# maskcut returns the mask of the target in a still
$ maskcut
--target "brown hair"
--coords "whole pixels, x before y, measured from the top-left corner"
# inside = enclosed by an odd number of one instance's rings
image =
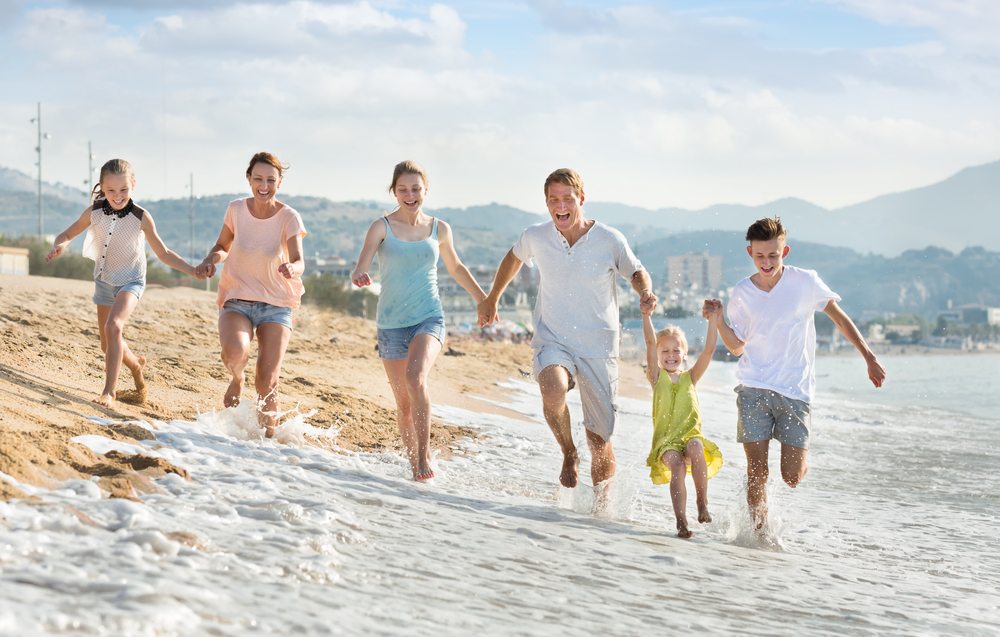
[[[274,154],[264,151],[254,154],[249,163],[246,173],[248,179],[251,175],[252,170],[257,163],[264,163],[276,168],[279,174],[279,177],[283,176],[283,172],[289,169],[289,166],[284,164]]]
[[[679,341],[683,356],[686,356],[688,352],[688,344],[685,333],[683,331],[678,325],[669,325],[657,332],[655,338],[656,345],[659,346],[662,339],[669,337],[675,337]]]
[[[135,187],[135,176],[132,168],[129,162],[123,159],[111,159],[101,166],[98,183],[94,187],[92,191],[92,203],[98,199],[105,198],[101,183],[107,176],[114,175],[126,175],[132,187]]]
[[[778,216],[773,218],[763,218],[756,221],[748,228],[745,239],[750,242],[755,241],[770,241],[776,239],[784,239],[787,234]]]
[[[584,186],[582,178],[575,170],[567,168],[561,168],[554,171],[546,178],[544,186],[544,192],[547,198],[549,186],[553,183],[560,183],[572,187],[576,193],[578,197],[583,198]]]
[[[389,193],[393,193],[400,177],[407,174],[415,174],[421,177],[425,187],[429,185],[427,174],[423,167],[414,161],[410,160],[405,160],[395,165],[392,180],[388,188]]]

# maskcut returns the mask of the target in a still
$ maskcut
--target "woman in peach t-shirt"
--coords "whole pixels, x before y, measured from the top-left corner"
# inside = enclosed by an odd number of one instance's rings
[[[239,405],[252,340],[255,334],[258,340],[258,353],[255,378],[260,422],[267,437],[273,437],[277,423],[278,402],[277,389],[282,361],[291,335],[293,309],[298,307],[304,290],[301,277],[304,270],[302,239],[306,234],[300,214],[275,198],[286,167],[271,153],[261,152],[253,155],[246,173],[251,189],[251,198],[233,200],[228,206],[219,238],[208,255],[196,269],[199,276],[213,276],[218,263],[227,262],[221,273],[218,292],[219,330],[223,363],[233,376],[224,398],[225,408]]]

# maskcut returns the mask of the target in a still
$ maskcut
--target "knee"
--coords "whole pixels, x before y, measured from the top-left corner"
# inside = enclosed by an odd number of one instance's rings
[[[105,333],[108,340],[116,340],[120,338],[123,332],[124,322],[119,319],[109,319],[105,324]]]
[[[408,371],[406,375],[406,387],[409,395],[424,395],[427,391],[427,374],[420,372],[410,372]]]
[[[686,472],[686,467],[684,459],[678,453],[670,453],[663,456],[663,460],[670,470],[673,475],[684,475]]]
[[[693,439],[688,441],[685,447],[685,454],[692,459],[700,456],[704,456],[704,447],[701,440]]]
[[[805,471],[803,470],[782,469],[782,477],[785,483],[790,487],[794,488],[801,482],[805,475]]]
[[[247,363],[249,356],[249,352],[243,348],[235,347],[223,347],[221,354],[221,358],[224,364],[227,368],[232,370],[236,368],[242,369]]]

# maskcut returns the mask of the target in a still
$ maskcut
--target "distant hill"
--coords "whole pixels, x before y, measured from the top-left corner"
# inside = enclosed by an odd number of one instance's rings
[[[979,166],[968,168],[941,182],[921,188],[883,196],[842,208],[828,210],[801,199],[785,198],[759,206],[732,204],[716,205],[700,210],[669,208],[650,210],[615,203],[589,202],[586,210],[595,218],[640,234],[650,229],[672,233],[699,230],[744,231],[756,218],[779,215],[790,230],[790,242],[807,241],[847,247],[857,251],[894,256],[911,249],[921,249],[930,245],[944,247],[956,253],[971,245],[1000,251],[1000,161]]]

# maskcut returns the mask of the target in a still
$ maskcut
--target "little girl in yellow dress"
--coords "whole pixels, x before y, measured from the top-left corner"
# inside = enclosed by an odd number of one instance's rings
[[[716,445],[702,436],[700,412],[695,386],[709,365],[716,345],[718,314],[709,314],[705,347],[690,370],[682,370],[688,351],[687,339],[678,326],[670,326],[656,333],[651,318],[652,306],[643,309],[643,328],[647,354],[646,375],[653,389],[653,432],[651,450],[647,459],[653,484],[670,484],[670,492],[679,538],[689,538],[693,535],[687,525],[685,475],[691,473],[695,486],[699,523],[712,522],[708,507],[707,480],[717,474],[723,463],[722,454]]]

